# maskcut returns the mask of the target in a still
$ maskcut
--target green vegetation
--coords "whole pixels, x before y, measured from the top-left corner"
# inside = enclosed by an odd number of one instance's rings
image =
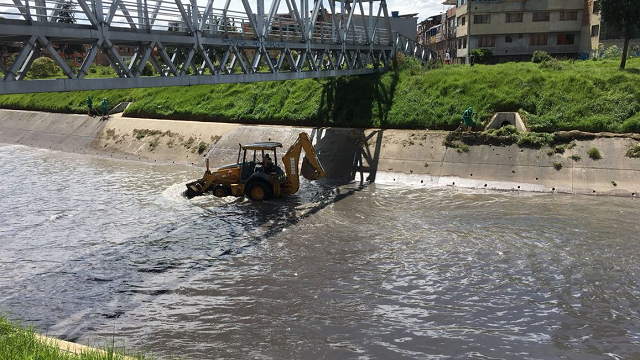
[[[626,154],[627,157],[636,158],[640,158],[640,143],[637,143],[628,150]]]
[[[581,156],[577,154],[575,154],[568,157],[571,159],[575,162],[577,162],[581,160]]]
[[[465,144],[459,144],[457,147],[457,152],[460,153],[465,153],[469,152],[469,147]]]
[[[531,61],[534,63],[541,63],[545,61],[548,61],[552,59],[551,55],[544,51],[538,50],[537,50],[533,52]]]
[[[475,63],[480,64],[486,64],[490,63],[493,54],[491,49],[481,48],[483,49],[474,49],[470,52],[472,56],[473,54]]]
[[[159,140],[160,139],[156,138],[149,142],[149,146],[152,152],[153,151],[154,151],[158,145],[159,144]]]
[[[52,77],[56,75],[60,70],[60,69],[53,60],[47,57],[40,57],[35,59],[28,73],[28,76],[34,78],[43,78]]]
[[[114,105],[122,101],[133,101],[125,113],[129,116],[231,122],[320,126],[402,128],[453,130],[459,126],[462,112],[471,105],[477,113],[475,129],[480,128],[497,111],[519,111],[532,131],[546,133],[565,130],[580,130],[588,132],[640,132],[640,58],[629,59],[626,70],[619,70],[617,59],[593,61],[555,61],[549,64],[532,62],[469,66],[453,65],[437,69],[427,69],[412,58],[398,59],[398,70],[376,75],[242,84],[205,85],[186,87],[154,88],[9,95],[0,96],[0,107],[6,108],[76,113],[86,113],[86,99],[89,94],[98,99],[105,97]],[[539,139],[524,139],[523,145],[532,140],[535,147]],[[104,69],[96,67],[95,76]]]
[[[140,355],[134,356],[127,354],[123,348],[114,346],[114,344],[108,345],[101,349],[90,350],[79,354],[75,354],[64,351],[40,338],[37,337],[32,328],[26,329],[19,325],[11,322],[0,315],[0,360],[101,360],[150,359]]]
[[[558,171],[561,170],[563,166],[561,162],[554,162],[553,165],[554,169]]]
[[[598,148],[594,147],[593,147],[587,151],[588,157],[594,160],[597,160],[602,159],[602,156]]]
[[[147,136],[153,136],[162,134],[162,132],[158,130],[142,129],[134,129],[133,132],[134,137],[138,140],[139,140]]]
[[[469,145],[478,145],[483,144],[488,145],[503,146],[516,144],[520,147],[539,149],[547,146],[551,146],[556,142],[561,142],[565,140],[557,138],[551,133],[517,132],[514,126],[510,125],[497,129],[492,129],[480,132],[471,132],[471,133],[456,131],[449,133],[444,141],[445,146],[450,147],[459,148],[461,143]],[[549,157],[556,151],[552,149],[553,153],[548,153]]]
[[[197,154],[201,154],[206,150],[207,144],[201,141],[198,146],[197,152],[199,153]]]

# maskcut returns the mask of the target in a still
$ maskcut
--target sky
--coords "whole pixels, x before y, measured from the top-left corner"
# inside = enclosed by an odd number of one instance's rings
[[[400,14],[405,14],[418,13],[419,22],[428,17],[440,14],[449,7],[443,7],[442,2],[445,0],[387,0],[387,6],[389,13],[392,11],[399,11]]]
[[[421,21],[431,16],[441,14],[447,7],[442,5],[443,0],[387,0],[387,8],[390,15],[392,11],[398,11],[400,15],[418,13],[418,21]],[[5,12],[4,17],[15,17],[20,18],[17,7],[12,4],[7,3],[5,4],[0,4],[0,12]],[[232,0],[230,8],[233,10],[244,11],[241,0]],[[223,6],[225,0],[214,0],[214,8],[219,8]],[[205,7],[209,0],[197,0],[199,6]],[[258,0],[248,0],[254,11]],[[272,0],[264,0],[266,11],[269,9]],[[286,9],[285,1],[281,1],[280,6],[281,11]],[[103,0],[107,9],[112,0]],[[75,18],[84,18],[83,14],[78,14]],[[7,15],[6,13],[16,13],[16,16]],[[364,1],[364,7],[367,8],[367,1]],[[183,0],[183,3],[189,3],[189,0]],[[47,0],[47,3],[52,3],[52,0]],[[301,0],[295,0],[297,4]],[[377,9],[377,2],[374,2]],[[309,4],[314,2],[309,0]],[[324,0],[325,5],[328,0]],[[369,11],[365,9],[365,14]],[[150,2],[155,3],[155,1]]]
[[[450,6],[444,7],[441,3],[445,0],[387,0],[387,7],[390,16],[392,11],[398,11],[400,15],[418,13],[418,21],[421,21],[431,16],[440,14]],[[231,9],[242,11],[243,8],[240,0],[231,0]],[[269,10],[272,0],[264,0],[265,4],[265,11]],[[286,11],[285,1],[281,1],[279,12]],[[220,7],[224,1],[218,0],[214,0],[214,7]],[[209,0],[197,0],[200,6],[204,6]],[[254,8],[257,4],[257,0],[249,0],[250,5]],[[363,4],[365,8],[365,13],[367,13],[367,6],[368,0],[364,0]],[[328,1],[324,0],[325,6],[327,6]],[[301,0],[295,0],[298,5]],[[374,2],[377,10],[377,2]],[[313,1],[309,0],[312,5]],[[187,0],[182,1],[188,2]]]

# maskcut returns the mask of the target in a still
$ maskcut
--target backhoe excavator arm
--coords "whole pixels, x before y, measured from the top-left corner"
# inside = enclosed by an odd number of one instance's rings
[[[307,180],[315,180],[325,176],[325,172],[318,158],[311,141],[306,133],[302,132],[296,141],[288,150],[282,158],[286,173],[288,185],[287,193],[291,194],[296,193],[299,189],[299,174],[301,173]],[[302,149],[306,152],[300,171],[298,168],[300,154]]]

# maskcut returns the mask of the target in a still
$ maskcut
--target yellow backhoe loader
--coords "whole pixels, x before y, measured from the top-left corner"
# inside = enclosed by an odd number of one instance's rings
[[[237,163],[223,166],[212,172],[209,168],[209,158],[206,162],[206,171],[201,179],[186,184],[187,189],[184,194],[188,199],[211,191],[216,197],[235,196],[248,196],[251,200],[258,201],[293,194],[299,190],[300,173],[308,180],[315,180],[325,176],[325,172],[317,157],[309,136],[303,132],[282,158],[283,170],[277,162],[276,149],[283,146],[278,142],[262,142],[244,145],[240,145]],[[298,170],[299,159],[302,149],[305,153],[301,168]],[[271,155],[275,161],[271,162]]]

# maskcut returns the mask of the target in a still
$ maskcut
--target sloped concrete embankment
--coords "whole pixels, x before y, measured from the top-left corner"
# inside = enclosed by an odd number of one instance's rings
[[[279,156],[295,141],[299,132],[304,131],[310,134],[329,179],[341,181],[374,181],[380,183],[400,183],[415,186],[444,186],[502,190],[633,196],[637,195],[640,172],[640,159],[625,157],[627,150],[639,142],[633,139],[604,137],[583,141],[577,141],[575,146],[561,154],[548,155],[549,148],[527,149],[516,146],[469,146],[469,152],[460,152],[442,145],[447,133],[441,132],[410,130],[350,129],[265,126],[128,118],[115,115],[106,121],[81,115],[67,115],[20,111],[0,110],[0,142],[25,145],[70,152],[91,153],[111,157],[160,162],[194,164],[194,177],[200,176],[205,159],[209,158],[213,167],[235,162],[238,155],[238,144],[268,140],[282,142],[284,146]],[[598,160],[590,159],[586,152],[593,147],[598,148],[604,158]]]

